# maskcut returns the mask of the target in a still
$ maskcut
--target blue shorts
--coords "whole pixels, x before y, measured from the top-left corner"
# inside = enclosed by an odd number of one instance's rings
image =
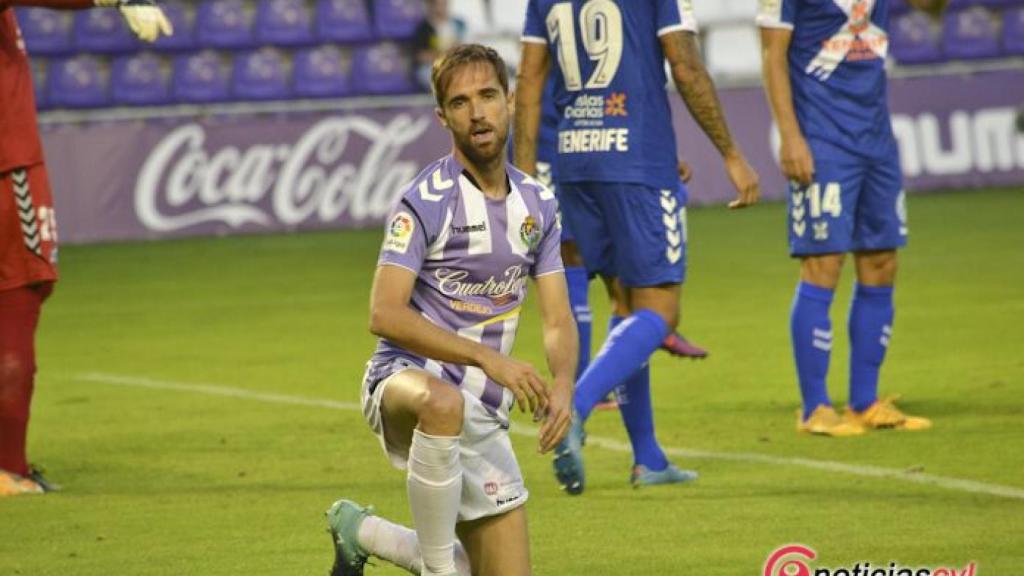
[[[564,228],[570,228],[575,235],[575,241],[589,273],[618,277],[626,287],[646,287],[667,284],[680,284],[685,280],[686,260],[686,212],[683,186],[670,190],[660,190],[640,184],[593,182],[572,182],[558,185]]]
[[[882,159],[872,159],[840,152],[824,144],[810,142],[811,150],[815,158],[814,182],[809,187],[791,183],[788,199],[788,228],[790,255],[796,256],[896,249],[906,245],[908,232],[905,197],[898,155],[896,151]]]

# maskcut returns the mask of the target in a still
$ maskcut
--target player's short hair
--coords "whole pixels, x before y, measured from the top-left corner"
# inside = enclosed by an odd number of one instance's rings
[[[431,81],[434,95],[438,106],[442,108],[453,72],[462,66],[475,63],[488,63],[493,67],[503,90],[506,95],[509,91],[509,81],[507,67],[504,61],[494,49],[478,44],[464,44],[453,47],[436,60],[433,64]]]

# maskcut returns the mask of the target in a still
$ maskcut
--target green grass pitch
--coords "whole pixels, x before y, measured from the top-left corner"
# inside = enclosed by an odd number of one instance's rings
[[[588,423],[587,492],[577,499],[564,496],[554,483],[548,458],[536,455],[535,440],[522,433],[513,436],[532,496],[528,504],[535,575],[758,575],[769,552],[792,541],[809,545],[821,555],[815,566],[841,566],[863,561],[921,566],[979,564],[978,576],[1013,576],[1024,563],[1024,192],[1010,190],[915,196],[910,201],[912,243],[901,255],[894,340],[883,374],[882,392],[902,393],[906,410],[934,418],[935,429],[919,433],[887,432],[849,439],[808,438],[793,431],[798,398],[788,341],[788,316],[797,268],[785,255],[785,209],[776,203],[733,214],[720,207],[690,211],[690,262],[682,330],[713,353],[701,363],[656,356],[651,367],[659,438],[680,465],[701,471],[694,485],[633,490],[627,484],[631,455],[615,447],[627,441],[617,413],[599,413]],[[368,288],[381,234],[367,231],[228,238],[64,248],[62,280],[44,311],[38,342],[39,370],[29,452],[65,490],[55,495],[0,500],[0,574],[33,576],[166,575],[325,575],[332,555],[322,513],[339,496],[373,504],[386,517],[408,523],[403,474],[390,468],[356,408],[361,372],[374,343],[366,328]],[[852,280],[848,269],[832,312],[837,337],[829,388],[837,405],[846,402],[846,316]],[[537,310],[531,304],[520,331],[517,355],[543,366]],[[603,338],[607,308],[597,283],[592,284],[596,342]],[[399,569],[376,565],[366,574],[399,575]],[[531,424],[517,415],[518,432]]]

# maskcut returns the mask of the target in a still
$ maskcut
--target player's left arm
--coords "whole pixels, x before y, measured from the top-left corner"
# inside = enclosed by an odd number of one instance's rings
[[[546,416],[539,434],[539,450],[543,453],[549,452],[560,442],[569,428],[578,351],[578,334],[569,301],[564,272],[558,271],[536,277],[536,285],[543,328],[543,338],[548,364],[553,380]]]
[[[514,134],[514,165],[527,174],[536,175],[537,142],[542,109],[543,92],[550,66],[550,58],[547,45],[536,42],[523,41],[520,65],[518,70],[515,99]]]
[[[738,193],[737,199],[730,203],[730,208],[740,208],[756,203],[760,193],[758,177],[731,136],[714,84],[707,71],[697,45],[696,36],[692,31],[678,30],[663,34],[659,37],[664,54],[668,61],[675,86],[694,119],[716,147],[724,159],[727,171]]]

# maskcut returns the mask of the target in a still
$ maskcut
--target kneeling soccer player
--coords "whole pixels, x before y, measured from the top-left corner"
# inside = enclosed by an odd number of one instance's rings
[[[568,431],[577,349],[577,337],[559,251],[560,236],[555,196],[525,174],[506,164],[504,153],[512,104],[505,65],[494,50],[476,44],[457,47],[435,63],[432,78],[440,123],[452,133],[453,153],[429,165],[408,187],[389,220],[371,295],[371,331],[381,338],[362,382],[363,413],[395,467],[408,470],[407,489],[415,530],[392,524],[351,501],[339,500],[327,511],[336,554],[332,576],[359,575],[371,554],[422,575],[531,574],[524,502],[529,497],[507,432],[512,405],[544,419],[539,438],[540,452],[550,452]],[[544,343],[554,382],[550,390],[532,366],[510,357],[528,277],[535,278],[544,330]]]

